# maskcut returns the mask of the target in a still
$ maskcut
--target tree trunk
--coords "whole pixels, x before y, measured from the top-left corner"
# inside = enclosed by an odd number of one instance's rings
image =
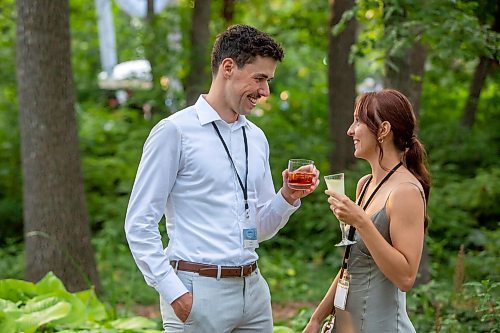
[[[425,68],[424,69],[427,53],[427,47],[423,45],[419,42],[415,42],[409,50],[403,55],[398,57],[394,56],[387,59],[386,68],[385,87],[397,89],[408,97],[413,107],[417,119],[419,118],[420,110],[420,102],[422,90],[422,85]]]
[[[234,19],[235,7],[235,0],[223,0],[222,15],[222,16],[224,20],[224,26],[227,27],[233,24]]]
[[[417,119],[419,118],[420,110],[420,102],[422,90],[422,85],[425,69],[425,65],[427,54],[427,47],[418,41],[413,41],[410,47],[401,54],[388,55],[386,58],[386,73],[384,86],[388,88],[393,88],[398,90],[408,97],[413,107]],[[406,20],[406,11],[403,7],[398,10],[392,11],[391,17],[384,20],[386,32],[391,30],[398,29],[398,25]],[[385,0],[384,5],[386,9],[391,6],[391,2]],[[417,30],[414,34],[418,34]]]
[[[481,92],[490,68],[498,69],[498,51],[491,59],[485,56],[481,56],[479,62],[476,67],[471,84],[469,89],[469,93],[466,104],[464,108],[463,114],[461,122],[462,126],[466,128],[471,128],[474,124],[477,111],[477,107]],[[496,15],[491,29],[498,34],[500,31],[500,5],[497,5]]]
[[[472,128],[473,124],[474,124],[476,115],[478,102],[480,97],[481,91],[484,85],[487,76],[490,59],[483,56],[480,59],[475,69],[472,81],[469,89],[469,93],[464,110],[461,122],[462,126],[466,128]]]
[[[415,42],[412,47],[409,53],[409,61],[410,75],[409,79],[410,83],[410,90],[407,95],[412,105],[417,119],[419,119],[420,113],[421,97],[422,91],[423,79],[425,71],[425,66],[427,55],[427,49],[428,47],[419,42]]]
[[[384,87],[396,89],[400,91],[408,97],[409,92],[411,91],[410,79],[410,70],[408,53],[400,56],[386,56],[385,69]]]
[[[186,83],[186,98],[187,105],[191,105],[195,103],[200,94],[208,91],[210,79],[209,68],[210,60],[208,43],[209,39],[210,4],[210,0],[196,0],[192,17],[192,27],[190,39],[191,39],[190,68]]]
[[[69,10],[68,1],[36,0],[17,0],[17,76],[20,110],[19,119],[20,125],[23,180],[23,205],[26,259],[26,279],[32,281],[37,281],[50,271],[54,272],[64,283],[69,291],[88,289],[92,285],[100,289],[86,208],[74,106],[75,100],[70,55]]]
[[[329,157],[331,172],[344,170],[354,162],[352,139],[348,137],[346,133],[352,119],[356,94],[355,89],[355,71],[354,64],[349,62],[349,57],[351,46],[355,43],[357,23],[354,18],[349,21],[343,31],[336,36],[331,33],[332,29],[340,20],[344,12],[354,7],[354,0],[329,0],[329,7],[330,15],[329,19],[328,56],[329,128],[331,141],[334,143]]]

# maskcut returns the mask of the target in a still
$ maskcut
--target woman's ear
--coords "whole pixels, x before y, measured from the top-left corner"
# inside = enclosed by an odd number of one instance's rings
[[[378,140],[379,142],[383,142],[383,141],[387,135],[388,135],[391,130],[391,124],[387,121],[385,121],[380,124],[378,132]]]

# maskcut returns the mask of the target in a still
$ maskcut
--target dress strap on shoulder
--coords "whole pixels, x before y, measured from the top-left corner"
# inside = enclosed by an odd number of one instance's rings
[[[424,192],[422,188],[419,184],[414,183],[416,182],[411,182],[407,181],[409,182],[403,182],[399,184],[393,189],[390,192],[387,197],[384,207],[386,206],[389,199],[393,191],[403,184],[410,184],[416,187],[419,191],[419,193],[420,193],[424,203],[424,208],[426,212],[427,208],[427,203],[426,201]]]
[[[425,204],[426,204],[425,196],[422,186],[419,184],[417,184],[413,182],[404,182],[400,184],[399,185],[408,183],[413,185],[413,186],[417,187],[420,193]]]
[[[371,174],[364,177],[366,178],[363,182],[361,186],[360,188],[359,186],[359,193],[357,193],[357,198],[355,199],[359,200],[358,203],[359,206],[360,204],[360,202],[363,196],[366,191],[367,187],[371,181],[373,177]]]

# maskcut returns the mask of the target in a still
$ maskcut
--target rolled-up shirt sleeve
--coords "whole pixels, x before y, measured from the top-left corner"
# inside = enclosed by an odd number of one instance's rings
[[[125,223],[125,231],[127,240],[134,259],[144,277],[147,284],[155,288],[164,299],[170,303],[188,291],[173,270],[164,251],[158,224],[165,210],[167,199],[175,181],[181,158],[181,133],[173,123],[164,119],[153,128],[144,145],[143,152],[128,205]]]

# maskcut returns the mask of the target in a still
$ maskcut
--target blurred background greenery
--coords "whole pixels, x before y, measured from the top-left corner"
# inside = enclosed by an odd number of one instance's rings
[[[500,162],[500,80],[498,68],[499,33],[491,28],[499,5],[494,1],[425,1],[389,1],[357,0],[353,13],[359,24],[356,43],[351,50],[352,61],[356,66],[356,82],[359,90],[367,78],[382,84],[385,73],[384,52],[390,42],[395,46],[408,40],[408,27],[418,24],[426,29],[421,40],[427,45],[427,54],[420,101],[420,137],[427,149],[433,182],[428,210],[431,219],[427,239],[431,281],[408,292],[409,313],[418,332],[499,332],[499,282]],[[124,237],[123,224],[126,207],[144,141],[155,123],[186,105],[185,89],[164,88],[159,90],[135,91],[128,101],[115,108],[108,104],[109,91],[99,89],[97,76],[101,69],[95,4],[91,1],[70,0],[72,63],[76,94],[76,109],[86,198],[98,269],[103,288],[102,299],[110,305],[128,309],[135,304],[149,305],[158,303],[156,292],[147,286],[132,259]],[[259,106],[251,119],[265,131],[271,147],[271,161],[276,189],[281,186],[281,172],[291,157],[306,157],[314,160],[323,175],[332,171],[329,154],[334,144],[329,137],[327,56],[329,7],[327,1],[235,0],[233,22],[250,24],[270,33],[284,45],[286,56],[271,84],[272,96]],[[270,286],[274,302],[282,304],[298,300],[319,303],[341,261],[342,251],[332,246],[340,237],[338,226],[329,210],[324,193],[325,183],[318,190],[303,200],[302,205],[282,231],[271,240],[261,244],[259,265]],[[24,269],[22,182],[15,55],[16,21],[15,1],[0,0],[0,217],[0,278],[24,278]],[[165,43],[167,33],[179,33],[181,47],[156,47],[155,71],[185,83],[189,65],[189,37],[194,1],[180,1],[157,14],[156,28]],[[142,20],[128,16],[112,1],[119,61],[142,59],[147,55],[148,26]],[[475,69],[486,49],[494,60],[481,92],[473,125],[464,127],[462,119]],[[384,2],[387,9],[405,7],[407,11],[406,24],[398,26],[400,34],[392,39],[383,33],[382,11]],[[226,2],[212,0],[209,26],[210,44],[227,22],[220,17]],[[346,193],[353,199],[356,181],[369,171],[368,164],[358,160],[346,170]],[[299,330],[305,325],[313,308],[306,307],[280,324]],[[152,117],[144,117],[143,105],[152,105]]]

